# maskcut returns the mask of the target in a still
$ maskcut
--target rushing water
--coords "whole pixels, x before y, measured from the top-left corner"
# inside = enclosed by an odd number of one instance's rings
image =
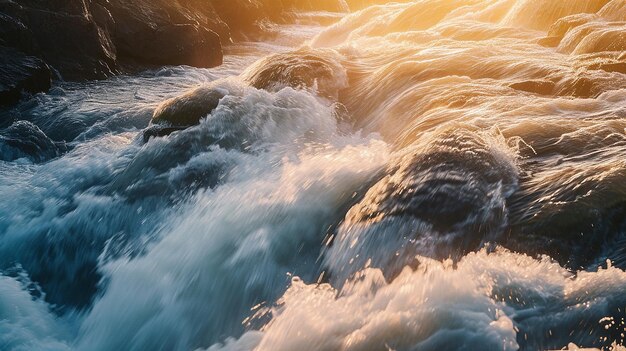
[[[64,83],[1,114],[2,120],[23,120],[0,130],[0,350],[290,350],[546,350],[583,347],[621,350],[626,337],[626,11],[624,0],[418,0],[370,7],[326,28],[307,24],[279,27],[277,36],[264,43],[245,43],[230,47],[224,66],[212,70],[172,67],[90,83]],[[224,96],[197,126],[146,141],[143,134],[159,104],[201,85]],[[205,103],[194,93],[163,105],[174,112]],[[331,14],[300,15],[302,20],[328,20]]]

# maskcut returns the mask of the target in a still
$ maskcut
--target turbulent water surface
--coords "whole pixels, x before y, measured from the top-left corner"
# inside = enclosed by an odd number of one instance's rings
[[[305,23],[330,22],[339,15],[320,13],[299,15],[303,24],[279,27],[276,36],[264,43],[243,43],[229,47],[224,66],[212,70],[172,67],[90,83],[60,83],[48,94],[35,96],[3,114],[0,138],[0,350],[328,350],[550,350],[583,347],[618,350],[625,341],[626,287],[626,2],[622,0],[417,0],[375,6],[347,15],[328,27]],[[179,116],[204,110],[202,122],[189,128],[150,134],[155,114]]]

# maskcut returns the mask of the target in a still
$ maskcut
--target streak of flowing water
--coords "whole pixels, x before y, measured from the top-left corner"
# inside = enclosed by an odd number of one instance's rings
[[[276,40],[232,46],[222,68],[208,70],[174,67],[92,83],[64,84],[2,113],[2,119],[22,120],[0,131],[0,208],[0,350],[375,350],[539,350],[593,348],[622,351],[626,332],[626,8],[624,0],[418,0],[372,6],[349,15],[327,28],[305,24],[332,14],[300,14],[301,24],[281,27]],[[204,110],[200,124],[161,137],[143,138],[153,115],[174,117]]]

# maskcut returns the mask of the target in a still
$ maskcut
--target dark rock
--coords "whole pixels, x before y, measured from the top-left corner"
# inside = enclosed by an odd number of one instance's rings
[[[0,45],[11,47],[42,59],[59,73],[63,79],[70,80],[101,79],[120,72],[120,67],[155,65],[188,65],[200,67],[212,67],[222,64],[222,45],[239,37],[243,38],[265,33],[268,21],[282,21],[289,18],[285,13],[294,10],[323,10],[338,11],[345,10],[345,3],[341,0],[314,1],[310,0],[150,0],[19,0],[0,0]]]
[[[248,69],[242,76],[243,80],[255,88],[271,91],[276,91],[288,86],[297,89],[315,88],[321,96],[337,98],[339,87],[337,83],[343,79],[339,76],[346,73],[331,50],[317,50],[306,48],[297,51],[272,55],[259,61]]]
[[[44,62],[37,58],[23,54],[17,50],[0,46],[0,105],[7,105],[16,103],[21,97],[23,92],[32,93],[45,92],[51,87],[51,73],[49,68]]]
[[[251,33],[260,30],[259,24],[263,19],[268,17],[267,6],[263,6],[263,3],[256,1],[232,1],[214,0],[210,2],[214,5],[215,10],[224,21],[230,27],[233,34]]]
[[[0,3],[0,11],[24,24],[32,34],[34,54],[43,59],[51,66],[58,70],[64,79],[76,80],[105,78],[116,72],[116,54],[114,45],[100,27],[98,27],[88,11],[87,4],[80,1],[43,1],[25,0],[18,4],[11,1]]]
[[[112,36],[121,59],[131,59],[139,63],[162,65],[187,65],[199,67],[212,67],[221,65],[223,54],[219,35],[209,28],[207,19],[200,16],[186,13],[183,7],[174,7],[174,3],[165,3],[157,2],[146,4],[139,2],[117,1],[107,1],[100,10],[99,21],[112,31]],[[112,17],[108,18],[107,11]],[[202,21],[207,25],[201,26]]]
[[[218,106],[220,100],[226,95],[226,91],[217,88],[213,83],[209,85],[198,88],[183,95],[166,101],[155,110],[152,120],[152,124],[163,125],[174,127],[186,127],[196,125],[212,111]]]
[[[19,3],[22,6],[38,10],[43,10],[71,15],[86,15],[88,12],[89,0],[20,0]],[[9,0],[8,3],[15,2],[14,0]]]
[[[61,0],[47,1],[25,0],[18,3],[11,1],[0,2],[0,28],[5,46],[12,46],[41,58],[58,71],[64,80],[77,80],[105,78],[119,72],[119,61],[125,61],[142,65],[189,65],[201,67],[213,67],[221,64],[223,55],[220,38],[211,28],[216,28],[228,37],[227,26],[221,21],[210,6],[205,8],[206,14],[196,10],[195,2],[183,3],[164,1],[155,2],[102,0]],[[208,16],[217,18],[211,21]]]
[[[0,131],[0,160],[7,161],[13,161],[20,158],[27,158],[34,162],[42,162],[59,156],[61,152],[66,150],[65,143],[56,143],[49,138],[44,132],[32,123],[25,121],[17,121],[4,130]]]
[[[214,67],[222,64],[223,55],[219,36],[215,32],[190,24],[179,24],[166,26],[151,30],[140,35],[131,35],[126,38],[134,38],[132,43],[128,40],[124,40],[125,45],[119,47],[122,51],[130,57],[145,63],[171,65],[186,65],[204,68]]]
[[[26,53],[33,54],[36,50],[36,45],[32,33],[21,21],[6,14],[0,12],[0,45],[16,48]]]
[[[382,268],[386,276],[392,277],[407,265],[412,264],[416,255],[437,259],[457,259],[489,242],[496,240],[503,232],[509,222],[505,200],[515,189],[517,182],[517,170],[512,161],[506,159],[485,140],[470,131],[459,129],[441,135],[427,145],[413,146],[406,149],[407,153],[392,163],[380,181],[370,188],[362,200],[350,209],[337,232],[336,238],[326,258],[339,283],[370,261],[372,267]]]

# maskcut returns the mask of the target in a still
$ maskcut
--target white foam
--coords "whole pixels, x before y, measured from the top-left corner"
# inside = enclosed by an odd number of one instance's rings
[[[70,338],[69,327],[50,312],[46,303],[29,295],[18,281],[8,277],[0,276],[0,348],[4,350],[23,351],[35,350],[58,351],[71,351],[68,341]]]
[[[517,350],[520,336],[533,348],[538,346],[557,345],[576,350],[568,340],[569,334],[577,331],[578,324],[590,321],[597,327],[582,332],[598,335],[605,329],[602,316],[610,304],[606,299],[617,301],[626,297],[622,287],[626,282],[626,272],[609,266],[596,272],[583,272],[573,275],[548,258],[537,259],[500,249],[491,255],[484,251],[468,255],[455,266],[449,261],[439,262],[420,258],[421,265],[414,271],[407,267],[397,278],[390,282],[385,281],[379,269],[365,269],[354,282],[338,292],[329,285],[306,284],[297,277],[273,310],[274,318],[263,330],[262,334],[254,332],[237,341],[230,340],[226,345],[216,345],[208,350],[329,350],[440,350],[444,349],[467,350]],[[553,340],[541,340],[548,328],[552,328]]]
[[[231,131],[246,127],[250,134],[251,149],[259,152],[253,155],[242,155],[240,161],[220,187],[198,193],[173,216],[166,220],[166,229],[160,234],[162,240],[148,249],[145,256],[131,260],[124,258],[105,265],[102,270],[106,277],[105,293],[86,317],[79,338],[79,349],[110,350],[122,348],[147,349],[162,347],[172,350],[183,350],[209,343],[223,335],[237,335],[250,308],[261,301],[273,301],[287,287],[289,271],[313,278],[318,272],[315,264],[325,230],[337,220],[336,209],[346,202],[350,202],[355,191],[383,165],[387,157],[387,144],[375,139],[357,136],[340,136],[333,131],[336,125],[330,108],[317,102],[305,92],[287,89],[275,94],[252,91],[232,105],[226,98],[206,122],[220,129],[219,119],[229,117]]]

